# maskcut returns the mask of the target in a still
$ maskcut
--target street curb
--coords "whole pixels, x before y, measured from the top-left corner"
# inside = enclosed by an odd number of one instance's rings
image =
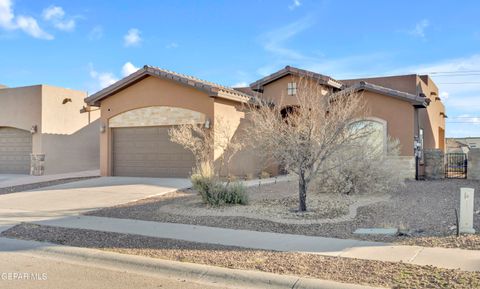
[[[374,287],[342,283],[317,279],[303,278],[287,275],[279,275],[271,273],[233,269],[198,264],[164,260],[140,256],[109,252],[101,250],[64,246],[43,242],[29,241],[5,238],[0,238],[0,252],[4,251],[38,255],[84,265],[99,267],[118,271],[118,270],[145,275],[158,276],[174,279],[187,279],[197,283],[224,285],[236,288],[268,288],[272,289],[283,288],[306,289],[316,288],[321,289],[369,289]]]

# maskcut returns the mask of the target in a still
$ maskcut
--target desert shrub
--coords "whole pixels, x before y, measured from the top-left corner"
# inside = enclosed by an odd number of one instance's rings
[[[252,180],[254,177],[252,173],[249,173],[245,175],[245,180]]]
[[[262,171],[260,174],[260,178],[263,179],[270,178],[271,175],[269,175],[271,174],[265,171]]]
[[[241,182],[223,183],[217,178],[211,175],[203,175],[199,172],[192,174],[191,179],[193,187],[200,195],[204,203],[213,206],[219,206],[227,204],[232,205],[237,204],[246,205],[248,202],[248,197],[245,186]]]
[[[344,148],[336,152],[329,161],[327,169],[316,180],[313,190],[318,192],[341,193],[347,194],[368,193],[384,193],[396,188],[404,183],[404,179],[398,167],[398,158],[400,146],[398,140],[388,139],[386,152],[383,143],[373,143],[370,141],[359,141]]]

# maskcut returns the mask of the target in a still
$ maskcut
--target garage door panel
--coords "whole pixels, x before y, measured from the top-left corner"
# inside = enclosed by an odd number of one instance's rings
[[[32,151],[32,137],[30,132],[18,129],[5,127],[0,127],[0,173],[24,174],[28,174],[30,170],[30,154]]]
[[[165,126],[161,127],[141,127],[113,128],[113,171],[114,175],[125,176],[164,177],[188,177],[194,165],[194,158],[192,153],[176,143],[171,142],[168,134],[168,130],[172,126]]]

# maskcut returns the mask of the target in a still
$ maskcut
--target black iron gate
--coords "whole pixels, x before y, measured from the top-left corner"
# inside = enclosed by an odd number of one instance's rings
[[[467,170],[468,164],[467,159],[467,155],[463,153],[448,153],[445,155],[446,157],[445,172],[445,177],[448,178],[467,178]]]

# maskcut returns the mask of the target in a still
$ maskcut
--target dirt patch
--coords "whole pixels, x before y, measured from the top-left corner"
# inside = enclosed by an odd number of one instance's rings
[[[193,192],[181,192],[155,198],[146,199],[136,202],[86,213],[88,215],[165,222],[179,223],[239,229],[342,238],[349,238],[387,242],[408,242],[413,245],[426,245],[425,238],[441,238],[445,240],[434,244],[440,246],[455,246],[458,242],[447,242],[456,238],[444,238],[455,234],[455,208],[459,208],[459,195],[460,187],[471,187],[480,193],[480,182],[465,180],[441,180],[437,181],[408,181],[404,187],[396,191],[388,192],[389,199],[359,207],[354,218],[342,220],[346,215],[325,221],[314,223],[307,219],[300,223],[291,222],[287,223],[272,219],[255,218],[244,216],[232,216],[224,215],[220,218],[216,215],[208,215],[180,214],[174,210],[168,208],[171,204],[186,201]],[[356,235],[352,233],[359,228],[399,228],[410,233],[409,236],[392,236]],[[264,199],[268,194],[268,190],[278,190],[280,200],[290,189],[284,185],[283,191],[277,188],[283,184],[276,184],[277,187],[268,185],[250,189],[259,191],[257,197],[254,193],[251,202]],[[474,227],[479,233],[480,224],[480,194],[475,194],[475,206]],[[462,243],[460,248],[473,249],[479,246],[477,234],[471,241]],[[294,182],[290,182],[289,186],[295,186]],[[297,206],[296,202],[290,206]]]
[[[73,182],[90,179],[95,178],[99,178],[95,176],[96,177],[82,177],[68,178],[50,181],[21,185],[3,188],[0,188],[0,195],[13,193],[26,191],[33,190],[41,188],[46,187],[63,184]]]
[[[100,249],[122,253],[139,255],[157,258],[239,269],[254,270],[279,274],[284,274],[331,280],[341,282],[396,288],[478,288],[480,284],[480,273],[438,268],[430,266],[420,266],[401,263],[374,261],[346,258],[322,256],[315,254],[278,252],[274,251],[256,250],[242,248],[156,238],[134,235],[65,228],[27,224],[20,224],[0,234],[5,237],[50,242],[65,245]]]

